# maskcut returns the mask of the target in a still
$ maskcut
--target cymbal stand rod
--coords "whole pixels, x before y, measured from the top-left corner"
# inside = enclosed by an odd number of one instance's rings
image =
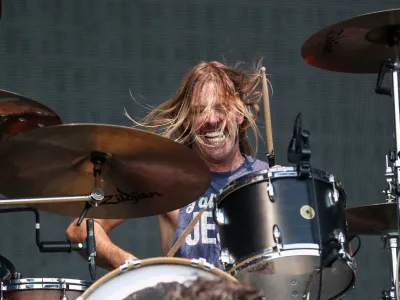
[[[396,152],[392,151],[389,152],[390,160],[392,162],[392,166],[387,166],[386,173],[387,181],[389,185],[389,189],[385,192],[388,196],[387,201],[389,203],[395,199],[397,202],[397,234],[396,238],[390,237],[389,240],[391,250],[392,264],[392,288],[383,292],[382,299],[398,299],[398,284],[399,286],[398,277],[398,237],[400,234],[400,114],[399,91],[398,75],[400,70],[400,61],[397,59],[394,60],[390,59],[382,62],[380,71],[379,73],[375,91],[379,94],[390,96],[392,97],[394,102],[395,118]],[[390,71],[392,74],[392,89],[382,87],[384,76],[386,71]],[[398,38],[397,37],[398,33],[396,31],[396,39],[392,39],[397,45]]]
[[[80,226],[92,205],[96,207],[104,200],[104,192],[102,183],[103,181],[101,175],[102,167],[108,156],[107,153],[98,151],[92,151],[90,160],[93,165],[94,187],[92,193],[91,202],[88,201],[82,211],[76,225]]]
[[[382,296],[381,300],[396,300],[396,285],[398,281],[398,275],[397,271],[398,259],[399,237],[396,231],[392,233],[386,234],[382,236],[382,240],[384,247],[390,250],[391,264],[391,288],[382,292]]]
[[[79,196],[57,197],[35,198],[31,198],[9,199],[1,199],[0,202],[0,206],[15,205],[23,205],[36,204],[61,203],[82,202],[86,202],[91,200],[92,199],[92,195],[88,195],[84,196]]]

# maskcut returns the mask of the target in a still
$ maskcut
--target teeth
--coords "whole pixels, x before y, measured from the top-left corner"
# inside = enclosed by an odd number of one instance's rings
[[[221,142],[225,140],[225,135],[224,134],[220,135],[221,136],[211,138],[207,137],[208,141],[213,142],[211,143]]]
[[[223,135],[223,132],[209,132],[204,135],[207,137],[218,137]]]

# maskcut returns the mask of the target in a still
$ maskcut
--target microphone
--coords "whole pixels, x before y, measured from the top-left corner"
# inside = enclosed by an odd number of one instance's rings
[[[292,163],[297,163],[299,159],[298,154],[301,142],[300,139],[300,135],[302,130],[301,113],[298,113],[295,119],[293,130],[292,137],[289,143],[289,145],[287,151],[287,160]]]
[[[96,247],[94,231],[94,222],[91,218],[86,221],[87,229],[87,247],[89,258],[88,256],[89,264],[89,269],[90,275],[93,281],[95,280],[96,276],[96,264],[95,260],[96,254]]]

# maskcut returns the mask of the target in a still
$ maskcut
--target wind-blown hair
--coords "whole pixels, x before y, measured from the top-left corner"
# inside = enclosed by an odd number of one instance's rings
[[[259,88],[261,80],[260,63],[251,74],[239,69],[239,65],[234,67],[230,67],[219,62],[213,61],[211,62],[202,62],[193,67],[186,75],[181,82],[176,94],[168,100],[152,110],[141,122],[137,122],[128,116],[136,125],[152,129],[164,137],[171,138],[178,142],[193,148],[193,141],[200,141],[195,134],[196,128],[191,127],[191,116],[201,114],[208,114],[214,107],[216,99],[222,100],[223,104],[221,108],[223,114],[233,113],[241,115],[245,118],[240,126],[233,124],[228,126],[236,126],[236,128],[230,128],[230,132],[238,132],[240,152],[247,155],[254,156],[255,152],[250,145],[246,130],[252,128],[256,141],[256,150],[258,146],[258,136],[259,132],[257,128],[256,121],[259,115],[259,103],[262,96],[261,88]],[[218,87],[213,94],[206,95],[210,100],[208,105],[200,111],[193,111],[192,99],[196,99],[204,90],[204,87],[209,83],[214,84]],[[228,124],[220,124],[222,129]]]

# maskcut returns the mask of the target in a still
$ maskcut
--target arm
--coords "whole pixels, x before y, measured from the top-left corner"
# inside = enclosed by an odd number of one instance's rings
[[[96,245],[96,264],[102,268],[109,270],[113,270],[119,267],[125,260],[136,259],[134,255],[123,250],[113,243],[107,234],[114,228],[125,221],[122,219],[94,219],[94,229]],[[67,230],[67,237],[73,242],[85,242],[87,234],[86,227],[86,219],[82,222],[80,226],[76,226],[77,219],[70,224]],[[87,260],[88,254],[86,248],[85,250],[79,251],[79,254]]]
[[[158,220],[160,235],[160,241],[162,253],[163,257],[164,255],[165,257],[173,245],[173,241],[174,239],[177,227],[179,215],[179,209],[174,211],[169,212],[166,214],[160,215],[158,216]]]

